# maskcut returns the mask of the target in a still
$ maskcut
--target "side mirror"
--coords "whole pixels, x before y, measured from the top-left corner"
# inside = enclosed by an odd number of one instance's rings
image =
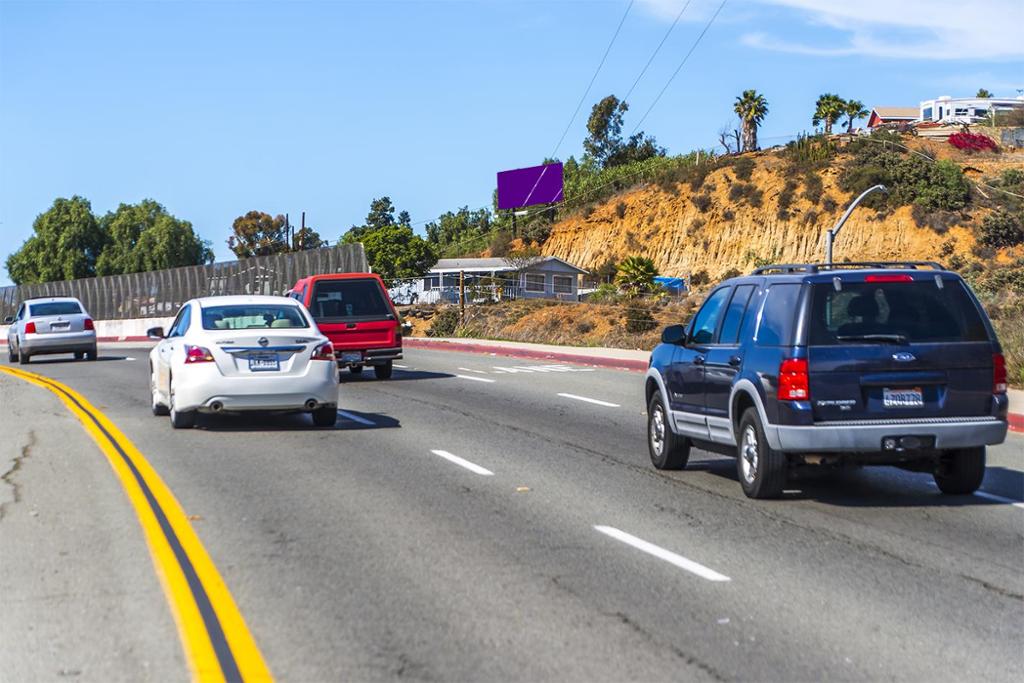
[[[4,319],[4,324],[12,324],[14,321],[14,317],[12,316],[6,316]]]
[[[151,339],[160,340],[165,339],[164,329],[161,327],[154,327],[147,330],[147,337]]]
[[[662,343],[676,345],[680,345],[684,343],[687,335],[685,326],[681,325],[672,325],[663,330],[661,338]]]

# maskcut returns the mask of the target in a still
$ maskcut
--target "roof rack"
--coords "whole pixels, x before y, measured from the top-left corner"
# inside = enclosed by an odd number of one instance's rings
[[[815,273],[823,271],[851,269],[906,269],[915,270],[925,268],[936,270],[946,270],[941,264],[931,261],[870,261],[866,262],[841,262],[829,264],[820,263],[814,264],[775,264],[757,268],[750,274],[759,275],[795,273]]]

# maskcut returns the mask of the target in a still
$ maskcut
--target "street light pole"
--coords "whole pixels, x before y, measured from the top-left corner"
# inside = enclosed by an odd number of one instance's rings
[[[873,192],[878,191],[888,193],[888,189],[883,184],[878,184],[867,189],[853,201],[839,220],[834,227],[827,232],[826,253],[826,263],[831,266],[833,262],[833,243],[836,236],[854,210],[865,197]]]

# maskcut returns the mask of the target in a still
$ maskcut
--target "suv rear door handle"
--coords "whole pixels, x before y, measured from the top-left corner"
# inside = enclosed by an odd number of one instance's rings
[[[733,356],[729,358],[728,365],[735,367],[740,365],[742,361],[742,358],[738,356]]]
[[[696,356],[693,361],[694,366],[695,365],[704,365],[706,359],[702,356]]]

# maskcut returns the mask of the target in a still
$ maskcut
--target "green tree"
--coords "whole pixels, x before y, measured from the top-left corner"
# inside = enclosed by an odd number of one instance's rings
[[[758,93],[753,88],[745,91],[735,99],[734,110],[740,119],[742,131],[742,141],[743,151],[753,151],[758,149],[757,132],[759,126],[768,112],[768,105],[764,96]]]
[[[825,93],[818,98],[814,115],[812,119],[812,125],[816,126],[824,124],[824,131],[827,136],[831,134],[833,124],[845,113],[845,107],[846,103],[840,96],[830,93]]]
[[[856,120],[867,117],[870,113],[865,107],[863,103],[859,101],[850,99],[844,102],[843,114],[847,117],[847,133],[852,133],[854,124]]]
[[[451,250],[452,255],[460,255],[460,251],[465,250],[479,249],[485,239],[491,232],[492,214],[487,208],[470,211],[466,205],[453,212],[447,212],[434,221],[427,224],[425,228],[428,241],[442,253]]]
[[[343,239],[350,243],[360,242],[363,236],[373,230],[402,223],[395,220],[395,207],[388,196],[375,198],[371,201],[370,210],[363,226],[353,226],[343,235]],[[410,223],[409,214],[404,211],[399,215],[407,227]]]
[[[652,259],[640,256],[628,256],[618,264],[615,282],[622,291],[629,296],[635,296],[653,291],[655,286],[654,278],[659,274]]]
[[[628,104],[613,95],[609,95],[593,106],[592,111],[587,123],[588,137],[584,140],[583,145],[586,155],[603,168],[607,168],[635,161],[642,161],[652,157],[665,155],[665,149],[658,146],[655,139],[639,131],[624,141],[622,137],[623,115],[629,109]]]
[[[96,262],[105,244],[105,235],[92,211],[89,201],[77,195],[70,199],[58,198],[48,210],[37,217],[33,224],[34,234],[6,259],[6,266],[12,281],[18,284],[36,283],[88,277],[95,275]]]
[[[235,219],[232,226],[232,234],[227,241],[228,246],[238,258],[244,258],[289,252],[288,236],[285,231],[285,218],[281,215],[273,217],[266,213],[253,210]]]
[[[105,275],[140,272],[185,266],[212,262],[213,255],[207,244],[196,235],[190,222],[179,219],[168,213],[162,205],[151,199],[146,199],[137,204],[120,204],[116,211],[108,212],[100,221],[100,227],[106,235],[106,245],[97,260],[96,275]]]
[[[991,92],[984,88],[980,88],[977,92],[975,98],[992,98],[995,96]]]
[[[291,251],[300,251],[318,249],[329,245],[327,241],[323,240],[318,232],[309,226],[307,226],[296,231],[292,239]]]
[[[374,271],[387,281],[404,278],[412,278],[424,275],[437,261],[437,253],[432,245],[414,233],[411,227],[396,224],[382,226],[364,233],[357,241],[363,244],[367,258]],[[343,241],[349,242],[348,233]]]

